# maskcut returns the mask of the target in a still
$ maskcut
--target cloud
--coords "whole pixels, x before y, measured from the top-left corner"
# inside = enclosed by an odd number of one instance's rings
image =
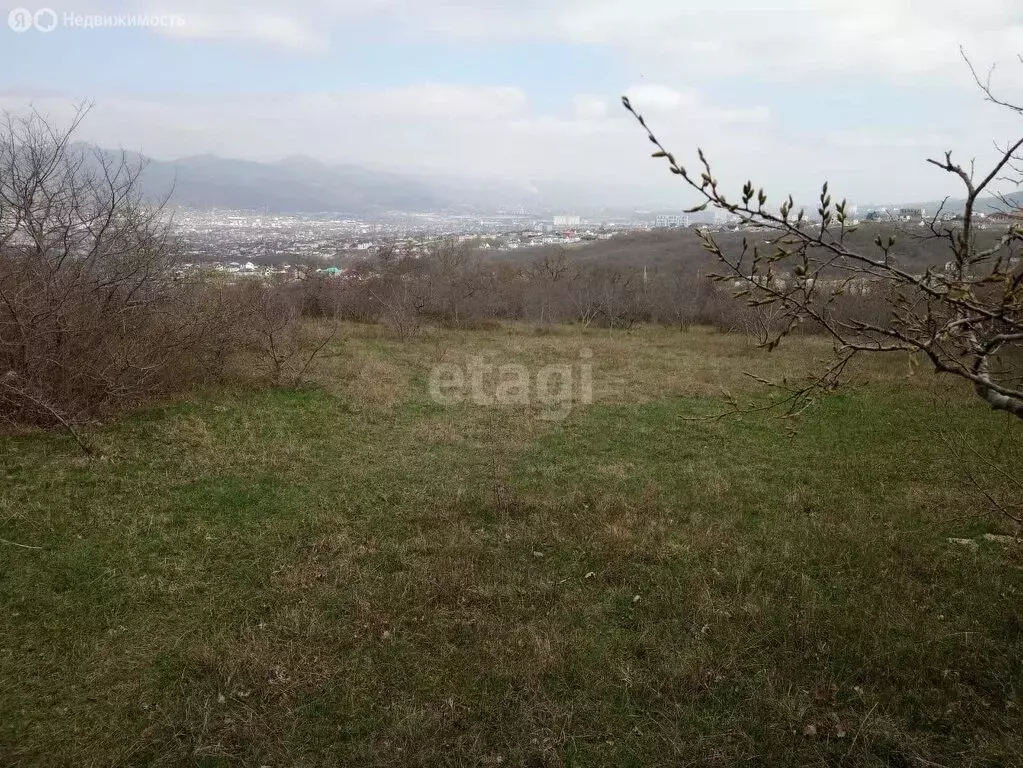
[[[606,117],[610,111],[606,100],[602,97],[585,94],[574,96],[572,103],[573,103],[575,117],[580,120],[599,120]]]
[[[652,159],[643,132],[616,102],[594,94],[580,93],[560,104],[535,103],[521,87],[426,83],[385,88],[359,88],[301,93],[222,93],[210,95],[105,96],[83,125],[80,139],[139,151],[164,159],[204,153],[268,161],[300,153],[323,160],[458,176],[501,178],[521,183],[553,181],[615,191],[622,204],[655,198],[680,208],[695,202],[661,163]],[[1003,138],[1019,128],[1012,119],[979,127],[966,123],[916,131],[868,122],[818,130],[796,130],[776,120],[766,106],[720,104],[699,90],[640,82],[627,90],[632,100],[683,165],[695,166],[695,147],[704,148],[725,188],[739,189],[748,178],[768,189],[773,198],[792,192],[798,200],[811,200],[823,180],[829,179],[836,194],[861,203],[933,199],[959,192],[954,183],[923,160],[953,148],[966,162],[976,153],[980,169],[988,163],[992,137]],[[31,102],[61,124],[70,119],[72,96],[0,91],[0,107],[19,111]]]
[[[281,14],[248,11],[234,14],[187,13],[178,14],[183,21],[182,25],[168,25],[153,28],[159,33],[169,37],[187,39],[221,40],[239,42],[255,42],[298,52],[325,52],[328,47],[327,37],[312,26],[299,19]]]
[[[767,8],[750,0],[579,0],[498,2],[483,0],[293,0],[288,5],[266,0],[141,0],[126,11],[179,14],[186,27],[162,32],[189,38],[284,50],[292,89],[260,94],[258,81],[240,76],[238,92],[210,93],[193,82],[174,85],[182,92],[141,96],[118,92],[119,78],[113,74],[85,128],[89,139],[169,157],[211,152],[225,156],[266,159],[301,153],[324,159],[516,179],[566,179],[592,185],[651,185],[688,203],[663,167],[651,161],[645,137],[616,101],[624,90],[680,160],[699,146],[707,150],[722,181],[740,186],[748,177],[780,191],[809,197],[825,177],[855,201],[941,197],[946,181],[922,160],[949,148],[983,166],[993,138],[1002,141],[1019,131],[1018,118],[981,105],[957,51],[960,41],[983,58],[1013,64],[1015,53],[1023,51],[1023,17],[1013,0],[973,0],[965,8],[946,0],[863,0],[855,4],[833,0],[779,0]],[[394,86],[304,90],[305,56],[335,49],[354,37],[364,43],[414,41],[418,50],[442,45],[447,62],[465,56],[466,82],[422,82],[412,59],[401,61],[398,44],[388,48]],[[579,46],[594,46],[609,66],[593,78],[551,71],[551,85],[516,79],[514,69],[495,64],[494,82],[486,86],[489,44],[498,44],[500,61],[510,54],[530,55],[537,40],[554,61],[570,59]],[[0,96],[0,106],[16,108],[34,95],[36,103],[59,112],[76,94],[54,94],[56,76],[36,87]],[[81,13],[113,8],[109,0]],[[899,100],[911,92],[917,94],[909,106]]]
[[[555,3],[530,0],[514,4],[452,2],[448,0],[427,0],[419,5],[420,12],[432,19],[429,26],[435,33],[480,39],[542,39],[619,49],[654,71],[723,74],[819,79],[838,73],[897,77],[946,72],[961,65],[957,53],[960,44],[988,58],[1006,60],[1018,54],[1023,37],[1023,18],[1016,0],[978,0],[965,6],[957,0],[879,0],[785,0],[769,3],[751,3],[745,0],[562,0]]]
[[[681,118],[691,123],[704,122],[728,124],[741,123],[766,123],[770,118],[770,109],[762,105],[745,108],[725,108],[705,103],[700,94],[694,89],[680,90],[657,84],[643,84],[628,88],[626,94],[633,106],[641,112],[651,116],[665,118]]]
[[[829,133],[826,138],[828,142],[842,148],[880,148],[917,149],[931,151],[944,149],[954,144],[955,139],[949,135],[931,134],[925,134],[913,136],[884,133],[869,129],[861,128],[836,131]]]
[[[694,91],[681,91],[665,86],[653,84],[646,84],[632,87],[627,94],[635,105],[647,110],[654,110],[659,112],[676,110],[689,106],[696,106],[698,100]]]
[[[650,161],[643,134],[619,106],[591,94],[579,94],[566,104],[544,109],[532,103],[521,88],[433,83],[390,88],[294,93],[140,97],[121,95],[101,99],[82,127],[82,140],[141,151],[162,159],[207,153],[230,157],[270,160],[299,153],[326,160],[467,176],[501,178],[523,182],[534,180],[562,180],[590,185],[647,184],[664,189],[672,180]],[[677,109],[724,140],[739,141],[729,110],[713,105],[697,94],[689,91],[681,98],[663,98],[666,107]],[[72,99],[52,96],[34,99],[34,104],[60,123],[70,119]],[[17,110],[28,106],[26,97],[0,94],[0,106]],[[668,96],[668,89],[661,90],[638,88],[640,94]]]
[[[480,86],[472,87],[447,84],[423,84],[376,91],[358,91],[351,98],[350,106],[366,113],[386,117],[409,117],[448,120],[472,119],[495,120],[505,120],[519,116],[524,113],[528,105],[527,95],[521,88],[504,86]]]
[[[635,66],[658,77],[725,75],[780,79],[825,80],[837,75],[901,78],[962,72],[957,48],[961,45],[990,61],[1008,61],[1023,49],[1023,15],[1016,0],[909,0],[779,0],[769,3],[727,0],[515,0],[298,0],[285,4],[272,0],[126,0],[95,0],[87,11],[173,13],[187,20],[182,29],[155,29],[156,33],[228,41],[248,41],[310,54],[345,44],[353,29],[371,37],[493,42],[542,41],[614,49],[631,60]]]

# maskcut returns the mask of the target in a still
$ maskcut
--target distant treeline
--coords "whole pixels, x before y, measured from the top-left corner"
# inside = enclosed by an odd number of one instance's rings
[[[521,321],[541,324],[568,323],[615,329],[646,323],[681,327],[704,324],[728,331],[762,334],[776,327],[782,316],[776,307],[753,308],[735,300],[732,282],[711,280],[713,261],[702,252],[668,258],[672,241],[661,236],[663,258],[627,258],[628,244],[616,243],[614,248],[581,248],[539,249],[529,254],[499,257],[474,249],[470,244],[450,242],[435,245],[424,254],[411,255],[394,248],[350,265],[340,276],[329,276],[311,270],[286,288],[301,305],[301,314],[314,317],[334,317],[356,322],[381,322],[391,327],[403,339],[415,334],[425,324],[470,329],[501,321]],[[881,286],[863,285],[836,303],[832,310],[849,317],[872,319],[885,308]]]

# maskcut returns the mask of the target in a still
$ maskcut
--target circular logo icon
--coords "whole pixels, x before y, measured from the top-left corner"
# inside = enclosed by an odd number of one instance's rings
[[[57,14],[51,9],[47,8],[43,8],[35,12],[33,19],[36,29],[42,32],[51,32],[57,25]]]
[[[14,32],[21,33],[25,32],[32,28],[34,23],[32,12],[24,8],[15,8],[10,11],[8,15],[8,25]]]

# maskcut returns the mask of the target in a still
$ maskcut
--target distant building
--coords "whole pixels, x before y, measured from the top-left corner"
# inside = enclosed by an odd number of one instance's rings
[[[688,227],[690,222],[689,216],[685,215],[675,215],[670,214],[666,215],[656,215],[655,226],[657,228]]]
[[[576,215],[560,215],[554,217],[554,226],[556,229],[569,228],[574,228],[580,226],[581,222],[581,217]]]
[[[993,221],[1019,224],[1023,223],[1023,209],[1016,209],[1009,211],[996,211],[985,217]]]
[[[888,222],[897,220],[901,215],[901,209],[897,208],[890,209],[886,208],[878,208],[868,211],[865,217],[865,221],[878,222]]]

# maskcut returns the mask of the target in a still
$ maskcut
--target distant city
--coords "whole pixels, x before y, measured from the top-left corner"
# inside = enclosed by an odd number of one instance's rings
[[[341,266],[354,259],[369,257],[383,247],[397,246],[414,255],[440,239],[476,240],[482,250],[512,251],[523,248],[576,244],[609,239],[620,233],[667,225],[665,217],[644,215],[596,220],[569,213],[545,218],[523,214],[499,214],[480,216],[429,213],[384,215],[370,219],[338,218],[323,214],[279,214],[223,209],[202,210],[179,208],[172,213],[175,229],[182,242],[189,265],[245,272],[262,272],[274,268],[285,269],[298,264]],[[682,217],[670,217],[673,224],[681,224]]]
[[[451,238],[476,241],[482,250],[505,252],[548,246],[575,247],[628,232],[699,227],[718,229],[742,227],[740,217],[720,211],[689,213],[663,200],[643,202],[643,194],[560,185],[515,184],[499,180],[415,176],[350,165],[333,165],[300,155],[273,162],[255,162],[205,155],[166,161],[95,148],[113,163],[127,161],[143,169],[140,181],[147,198],[162,200],[172,191],[170,211],[190,269],[212,269],[254,274],[286,272],[299,265],[344,271],[353,261],[370,258],[384,248],[396,247],[415,256],[437,240]],[[910,206],[846,206],[850,220],[922,225],[939,210],[940,203],[923,203]],[[961,202],[951,201],[942,210],[943,217],[962,210]],[[817,204],[806,204],[807,221],[814,221]],[[620,207],[619,200],[632,198],[634,208]]]
[[[638,211],[631,215],[595,218],[569,213],[544,217],[525,213],[499,213],[486,216],[437,213],[398,213],[367,218],[345,218],[322,214],[280,214],[229,209],[197,209],[181,207],[172,211],[174,225],[190,265],[217,265],[235,271],[260,271],[264,268],[298,264],[341,265],[354,259],[369,257],[382,247],[398,246],[412,255],[443,239],[473,240],[484,250],[506,251],[547,246],[569,246],[610,239],[619,234],[661,228],[682,228],[701,223],[713,226],[736,225],[738,216],[670,214]]]
[[[174,227],[184,248],[186,270],[209,270],[258,275],[291,273],[300,265],[338,272],[354,261],[369,258],[382,249],[396,247],[412,255],[424,252],[431,244],[448,239],[476,242],[483,251],[507,252],[547,246],[571,247],[613,238],[624,233],[697,227],[715,230],[758,227],[742,224],[739,216],[718,211],[698,213],[637,211],[629,215],[590,217],[569,213],[543,216],[522,211],[479,215],[440,213],[397,213],[351,219],[327,214],[273,213],[231,209],[204,209],[181,207],[172,210]],[[925,226],[930,220],[925,208],[875,207],[862,212],[862,220]],[[850,227],[861,222],[858,206],[849,205]],[[938,216],[945,221],[957,215],[945,211]],[[935,208],[929,217],[938,215]]]

